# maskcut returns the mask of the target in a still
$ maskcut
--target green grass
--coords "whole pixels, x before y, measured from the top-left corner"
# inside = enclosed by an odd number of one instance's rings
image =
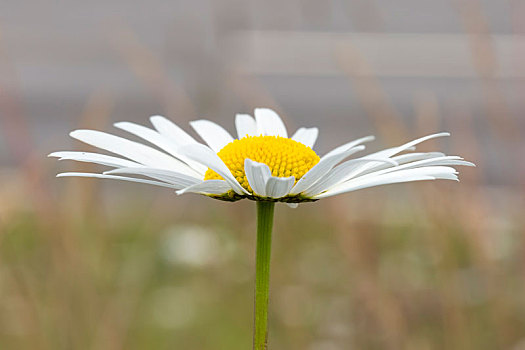
[[[0,254],[0,342],[2,349],[214,349],[247,349],[251,347],[255,228],[255,206],[253,202],[225,203],[192,196],[178,197],[166,192],[123,186],[119,192],[113,183],[110,191],[118,194],[105,199],[87,191],[73,194],[70,190],[50,196],[43,212],[37,205],[12,207],[2,216]],[[275,349],[355,348],[360,349],[488,349],[510,348],[521,342],[525,329],[523,266],[523,223],[519,216],[496,207],[490,216],[473,215],[484,222],[472,222],[473,213],[484,209],[465,199],[471,191],[482,191],[465,183],[451,188],[442,183],[416,184],[413,192],[404,186],[366,191],[302,206],[294,210],[277,205],[273,249],[270,300],[270,348]],[[439,186],[439,205],[429,200]],[[501,228],[493,225],[496,218],[508,220]],[[82,188],[87,182],[74,181]]]

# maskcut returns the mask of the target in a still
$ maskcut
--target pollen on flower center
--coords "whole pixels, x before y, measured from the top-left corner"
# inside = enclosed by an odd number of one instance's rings
[[[238,140],[235,140],[224,147],[217,154],[223,161],[240,184],[251,193],[253,193],[246,176],[244,168],[244,163],[246,158],[257,162],[266,164],[270,169],[273,176],[280,177],[285,177],[294,176],[297,181],[316,164],[319,162],[320,158],[311,148],[291,139],[275,136],[248,136]],[[209,168],[205,174],[204,180],[217,179],[223,178],[214,171]]]

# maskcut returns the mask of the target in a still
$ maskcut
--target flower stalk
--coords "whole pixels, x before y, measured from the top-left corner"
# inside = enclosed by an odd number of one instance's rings
[[[253,350],[263,350],[267,349],[268,328],[268,312],[269,290],[270,263],[273,220],[275,203],[273,202],[257,201],[257,232],[256,255],[255,301],[254,308],[254,327]]]

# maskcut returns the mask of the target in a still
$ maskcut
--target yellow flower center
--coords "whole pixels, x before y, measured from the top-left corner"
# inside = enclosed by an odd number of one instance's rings
[[[278,177],[287,177],[294,176],[297,181],[316,164],[319,162],[320,158],[311,148],[291,139],[275,136],[248,136],[238,140],[235,140],[224,147],[217,154],[223,161],[240,184],[249,192],[253,193],[245,174],[244,165],[245,159],[247,158],[253,161],[266,164],[270,169],[273,176]],[[217,179],[223,178],[213,170],[207,169],[204,180]]]

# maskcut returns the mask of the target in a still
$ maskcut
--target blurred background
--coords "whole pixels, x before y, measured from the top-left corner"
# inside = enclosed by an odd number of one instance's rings
[[[397,145],[429,133],[451,131],[451,138],[427,142],[419,148],[461,155],[479,167],[460,169],[462,183],[436,182],[405,184],[364,190],[291,209],[283,205],[277,207],[273,249],[270,314],[270,348],[320,350],[355,349],[525,349],[525,196],[525,138],[525,2],[516,0],[375,0],[291,1],[191,0],[135,2],[125,1],[26,1],[4,0],[0,2],[0,349],[251,349],[255,214],[254,202],[225,203],[191,195],[178,197],[170,190],[143,185],[88,179],[55,179],[55,174],[65,170],[100,171],[95,167],[45,158],[52,150],[90,149],[67,137],[74,128],[100,129],[127,136],[110,125],[117,121],[130,120],[146,125],[150,115],[163,114],[187,130],[189,120],[207,118],[233,131],[234,113],[252,113],[254,107],[272,107],[280,113],[291,131],[300,126],[318,126],[321,134],[315,149],[321,154],[350,139],[375,133],[377,141],[368,146],[370,151]]]

